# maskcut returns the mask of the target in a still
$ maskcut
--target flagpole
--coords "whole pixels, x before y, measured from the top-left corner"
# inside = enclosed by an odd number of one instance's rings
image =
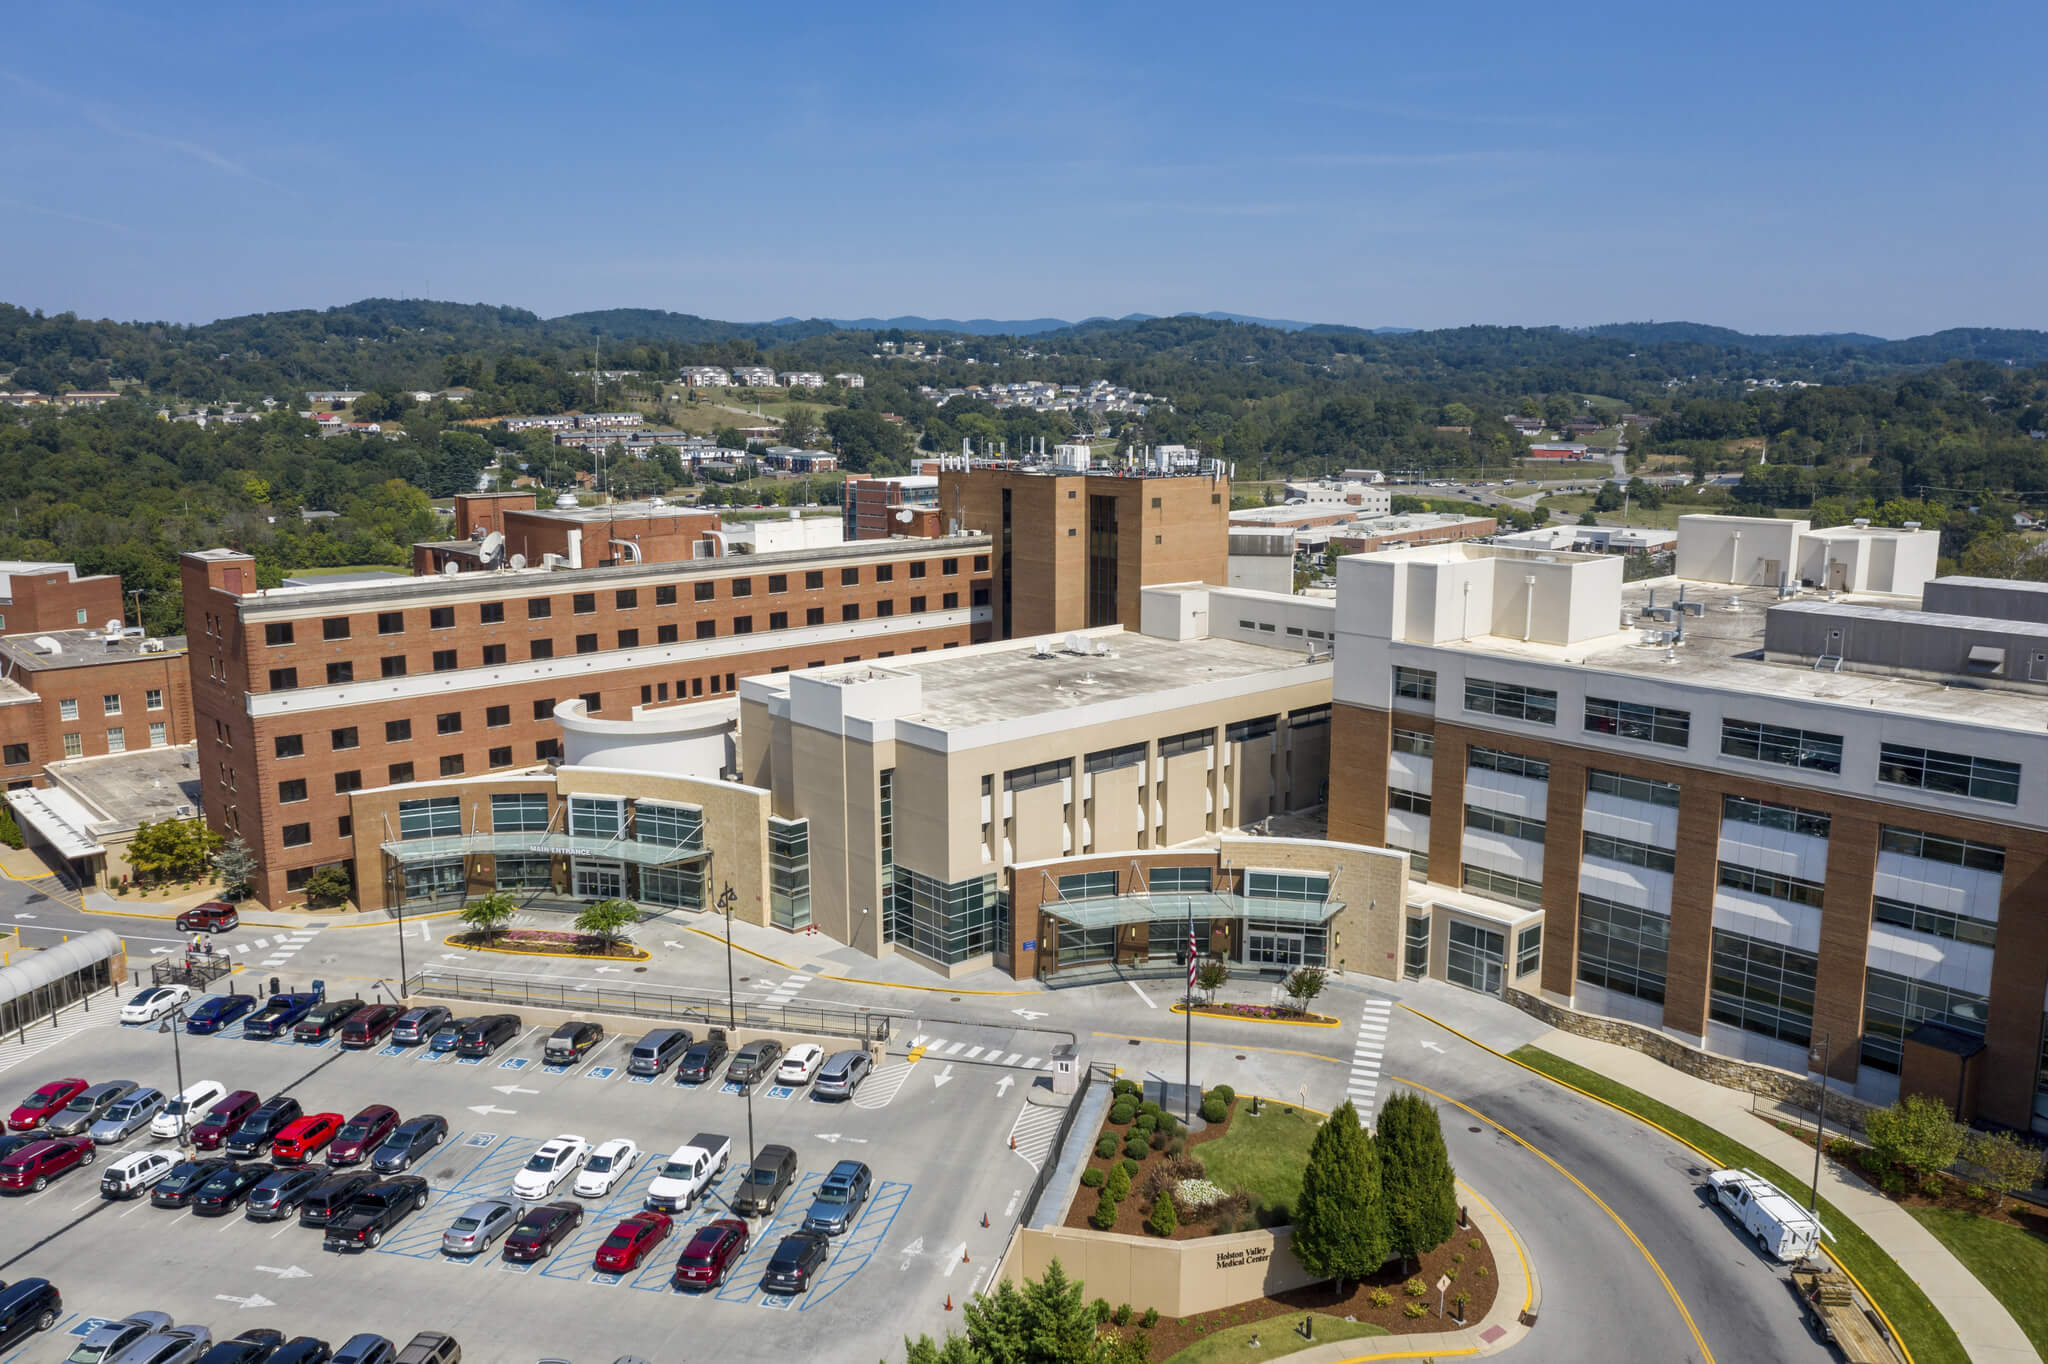
[[[1192,1019],[1197,966],[1197,947],[1192,918],[1192,897],[1188,902],[1188,980],[1183,1009],[1185,1029],[1184,1064],[1184,1126],[1191,1126],[1193,1105],[1192,1100]]]

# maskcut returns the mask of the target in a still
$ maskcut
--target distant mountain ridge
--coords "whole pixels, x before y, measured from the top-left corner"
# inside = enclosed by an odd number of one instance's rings
[[[1074,321],[1046,317],[1010,320],[983,318],[966,319],[936,318],[908,315],[889,318],[868,317],[855,319],[837,318],[817,319],[844,330],[867,331],[892,330],[945,332],[985,336],[1030,336],[1100,323],[1136,323],[1158,320],[1161,315],[1134,313],[1115,318],[1100,314]],[[1283,331],[1298,331],[1332,325],[1219,311],[1177,314],[1212,321],[1227,321],[1268,327]],[[1415,329],[1396,327],[1344,329],[1387,335],[1404,334]],[[766,324],[779,327],[803,324],[806,320],[787,316]]]

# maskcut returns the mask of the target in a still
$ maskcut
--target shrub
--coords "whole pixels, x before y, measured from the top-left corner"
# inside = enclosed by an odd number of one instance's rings
[[[1123,1150],[1126,1158],[1142,1161],[1149,1149],[1146,1138],[1135,1135],[1123,1145]]]
[[[1452,1263],[1462,1264],[1466,1258],[1465,1252],[1454,1252],[1451,1257]]]
[[[1100,1136],[1096,1145],[1096,1154],[1098,1158],[1107,1159],[1115,1155],[1119,1144],[1117,1139],[1113,1134],[1105,1133]]]
[[[1403,1292],[1411,1298],[1419,1298],[1427,1292],[1427,1284],[1419,1277],[1413,1277],[1402,1284]]]
[[[1151,1329],[1157,1325],[1159,1318],[1158,1310],[1149,1307],[1140,1319],[1139,1324],[1142,1329]]]
[[[1139,1083],[1126,1079],[1116,1079],[1112,1085],[1112,1095],[1120,1098],[1127,1096],[1135,1097],[1142,1094],[1142,1087]]]
[[[1184,1136],[1176,1135],[1169,1140],[1167,1149],[1172,1156],[1179,1156],[1186,1150],[1186,1140]]]
[[[1490,1270],[1488,1266],[1480,1265],[1474,1271],[1476,1276],[1482,1278],[1490,1277]]]
[[[1880,1187],[1884,1194],[1889,1197],[1896,1198],[1901,1197],[1906,1191],[1906,1180],[1903,1174],[1893,1171],[1884,1174],[1879,1181]]]
[[[1404,1315],[1411,1319],[1420,1319],[1427,1315],[1428,1311],[1426,1306],[1418,1302],[1411,1301],[1404,1306],[1403,1311]]]
[[[1226,1084],[1216,1086],[1208,1091],[1206,1096],[1220,1097],[1227,1105],[1235,1099],[1236,1095],[1234,1088]]]
[[[1959,1157],[1969,1129],[1956,1121],[1946,1105],[1928,1096],[1915,1094],[1867,1116],[1866,1129],[1873,1149],[1889,1162],[1924,1174],[1944,1169]]]
[[[1919,1192],[1925,1197],[1932,1199],[1938,1199],[1944,1196],[1947,1190],[1947,1183],[1941,1176],[1931,1174],[1922,1178],[1919,1184]]]
[[[1889,1163],[1886,1158],[1874,1149],[1861,1149],[1857,1155],[1857,1162],[1866,1171],[1873,1174],[1881,1174],[1885,1172]]]
[[[1170,1136],[1174,1134],[1179,1128],[1178,1120],[1171,1114],[1162,1112],[1158,1117],[1157,1130]]]
[[[1106,1188],[1099,1197],[1097,1207],[1090,1220],[1092,1225],[1099,1230],[1109,1230],[1114,1226],[1117,1216],[1117,1201]]]
[[[1128,1197],[1131,1191],[1131,1175],[1125,1165],[1119,1164],[1109,1168],[1103,1193],[1112,1200],[1119,1202]]]
[[[1156,1151],[1165,1149],[1170,1139],[1164,1132],[1155,1130],[1148,1136],[1147,1143],[1149,1148]]]
[[[1127,1303],[1123,1303],[1116,1308],[1112,1319],[1117,1326],[1124,1327],[1129,1325],[1133,1314],[1131,1306]]]
[[[1099,1188],[1105,1184],[1106,1176],[1103,1170],[1099,1168],[1089,1168],[1082,1173],[1081,1183],[1084,1187]]]
[[[1139,1172],[1142,1166],[1141,1160],[1127,1155],[1120,1160],[1115,1168],[1122,1170],[1127,1179],[1134,1178]]]
[[[1227,1111],[1227,1106],[1224,1101],[1211,1097],[1203,1100],[1200,1110],[1200,1116],[1208,1123],[1219,1123],[1225,1118]]]
[[[1974,1201],[1986,1201],[1989,1197],[1989,1190],[1982,1184],[1970,1184],[1965,1191],[1967,1196]]]
[[[1173,1199],[1169,1197],[1164,1197],[1155,1201],[1146,1222],[1146,1227],[1152,1234],[1162,1237],[1169,1237],[1178,1229],[1178,1218]]]
[[[10,808],[0,804],[0,842],[9,848],[19,850],[25,847],[25,839]]]
[[[1827,1153],[1832,1157],[1840,1161],[1847,1162],[1856,1159],[1858,1148],[1854,1142],[1847,1138],[1839,1137],[1828,1140]]]
[[[1119,1099],[1112,1105],[1108,1117],[1110,1123],[1117,1126],[1126,1126],[1132,1123],[1136,1114],[1136,1110],[1127,1099]]]
[[[1370,1293],[1369,1298],[1374,1307],[1383,1309],[1392,1305],[1394,1298],[1392,1293],[1384,1288],[1373,1288]]]
[[[1478,1237],[1473,1237],[1468,1240],[1468,1245],[1475,1250],[1482,1248],[1483,1244],[1483,1240]]]
[[[1134,1130],[1139,1133],[1148,1134],[1155,1130],[1158,1124],[1158,1117],[1156,1113],[1146,1112],[1141,1110],[1134,1121]]]
[[[1158,1102],[1153,1100],[1145,1100],[1139,1104],[1139,1112],[1144,1115],[1149,1115],[1156,1120],[1164,1110]]]
[[[349,873],[341,867],[331,865],[316,868],[304,883],[303,890],[309,907],[323,907],[341,904],[349,898],[353,889]]]
[[[1444,1269],[1443,1276],[1453,1281],[1457,1279],[1459,1271],[1456,1266],[1451,1266]]]

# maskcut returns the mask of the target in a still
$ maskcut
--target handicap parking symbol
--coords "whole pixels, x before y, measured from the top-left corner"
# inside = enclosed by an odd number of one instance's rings
[[[393,1056],[402,1055],[406,1049],[402,1046],[394,1044],[385,1046],[379,1050],[378,1054],[385,1056]]]
[[[592,1282],[605,1285],[614,1285],[621,1281],[622,1276],[614,1273],[601,1273],[594,1276]]]
[[[795,1095],[796,1089],[789,1086],[777,1085],[772,1087],[767,1091],[766,1098],[781,1100],[789,1100]]]
[[[574,1067],[569,1064],[548,1063],[543,1068],[548,1074],[557,1075],[566,1073]]]
[[[105,1324],[108,1319],[94,1317],[90,1317],[82,1320],[71,1327],[68,1334],[77,1337],[84,1337],[100,1326]]]
[[[487,1147],[496,1141],[498,1133],[480,1132],[469,1137],[465,1145],[473,1147]]]
[[[726,1081],[721,1086],[721,1091],[726,1094],[739,1095],[744,1092],[744,1087],[737,1082]]]
[[[530,1064],[530,1058],[518,1057],[512,1057],[500,1063],[500,1068],[515,1071],[522,1070]]]
[[[778,1310],[787,1310],[792,1304],[793,1298],[787,1295],[773,1294],[764,1294],[759,1305],[766,1308]]]
[[[629,1083],[638,1084],[653,1084],[656,1077],[644,1075],[629,1075]]]
[[[483,1058],[477,1057],[458,1056],[456,1059],[458,1064],[470,1066],[480,1065]]]
[[[616,1073],[616,1068],[608,1066],[590,1068],[585,1077],[597,1080],[607,1079]]]

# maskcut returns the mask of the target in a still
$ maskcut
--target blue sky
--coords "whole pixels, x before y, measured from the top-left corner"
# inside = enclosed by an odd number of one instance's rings
[[[0,122],[11,131],[0,186],[0,299],[55,311],[179,322],[388,294],[513,304],[548,314],[619,305],[659,307],[723,318],[888,315],[1028,317],[1219,310],[1372,326],[1689,319],[1760,331],[1861,330],[1899,337],[1957,325],[2048,326],[2048,103],[2038,92],[2048,6],[2011,3],[1622,5],[1438,4],[913,5],[461,4],[133,5],[83,2],[16,9],[0,59]]]

